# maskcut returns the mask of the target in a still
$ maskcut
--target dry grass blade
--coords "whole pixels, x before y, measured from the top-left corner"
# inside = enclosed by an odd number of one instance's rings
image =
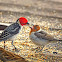
[[[11,52],[9,52],[0,47],[0,52],[1,56],[0,54],[0,60],[2,60],[4,62],[11,62],[9,61],[14,62],[12,61],[17,62],[15,61],[19,62],[23,61],[24,62],[29,62],[27,61],[23,58],[22,57]]]

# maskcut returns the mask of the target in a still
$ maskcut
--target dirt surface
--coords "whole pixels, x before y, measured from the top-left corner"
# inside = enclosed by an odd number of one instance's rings
[[[9,23],[9,24],[14,22],[18,19],[16,18],[23,17],[27,18],[27,20],[28,20],[30,24],[36,24],[40,25],[41,28],[50,34],[52,34],[55,38],[60,39],[62,38],[62,30],[50,30],[47,28],[55,28],[60,29],[58,28],[62,29],[62,2],[61,0],[57,1],[59,0],[3,0],[5,1],[0,0],[0,22],[2,22]],[[32,49],[38,47],[37,45],[33,44],[31,40],[29,38],[29,34],[30,28],[28,27],[24,27],[22,31],[18,37],[19,38],[15,41],[14,42],[14,43],[16,46],[20,51],[18,52],[16,52],[11,44],[10,40],[9,43],[7,40],[6,45],[6,50],[10,51],[14,53],[23,57],[30,62],[49,62],[47,61],[52,62],[57,62],[62,61],[62,44],[61,42],[59,43],[50,44],[50,47],[48,44],[44,49],[43,53],[46,53],[46,55],[43,55],[41,51],[40,53],[39,50],[43,49],[41,47],[38,49]],[[3,42],[2,43],[1,41],[0,46],[3,47]],[[53,52],[57,52],[57,54],[53,54]]]

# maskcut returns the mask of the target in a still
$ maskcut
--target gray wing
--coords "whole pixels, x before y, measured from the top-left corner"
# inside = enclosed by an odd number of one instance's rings
[[[51,41],[55,40],[57,39],[53,39],[55,38],[51,35],[50,35],[43,31],[39,31],[41,32],[35,32],[34,35],[36,35],[39,39],[43,39]]]
[[[0,25],[0,30],[4,30],[7,26],[5,25]]]
[[[4,41],[18,33],[19,33],[19,31],[21,28],[18,23],[15,23],[9,26],[4,30],[0,36],[0,41]]]

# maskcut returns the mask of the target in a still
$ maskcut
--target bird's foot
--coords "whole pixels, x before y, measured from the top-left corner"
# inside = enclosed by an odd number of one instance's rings
[[[21,51],[15,47],[15,51],[17,52]]]
[[[38,47],[30,49],[33,50],[31,51],[37,50],[40,48]]]
[[[5,50],[5,46],[4,44],[4,48]]]
[[[4,42],[4,50],[5,48],[5,40]]]

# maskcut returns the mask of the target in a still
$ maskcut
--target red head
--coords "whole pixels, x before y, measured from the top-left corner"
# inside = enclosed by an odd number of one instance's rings
[[[20,16],[19,21],[22,26],[28,24],[29,26],[29,24],[26,18],[22,17],[21,18]]]

